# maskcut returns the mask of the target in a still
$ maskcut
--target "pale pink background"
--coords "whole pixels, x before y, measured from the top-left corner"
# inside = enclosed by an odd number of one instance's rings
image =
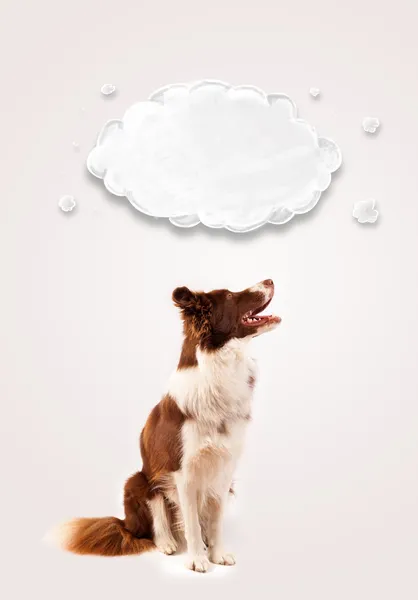
[[[111,1],[3,0],[0,27],[2,141],[0,145],[2,193],[0,267],[2,288],[0,414],[2,471],[1,584],[6,599],[183,598],[279,597],[288,600],[411,600],[417,597],[418,317],[417,244],[418,194],[417,165],[418,118],[416,3],[405,0],[386,4],[373,0],[299,2],[218,0]],[[73,557],[40,543],[48,528],[68,517],[119,514],[123,480],[139,467],[137,436],[151,407],[157,402],[179,353],[180,323],[169,298],[175,285],[240,289],[269,276],[278,285],[274,308],[284,317],[280,330],[255,343],[261,370],[253,423],[227,533],[230,549],[237,553],[238,566],[201,576],[182,571],[182,559],[153,556],[108,560]],[[267,227],[256,234],[240,236],[198,228],[187,232],[137,214],[125,200],[112,197],[87,175],[83,162],[102,124],[162,85],[204,77],[257,85],[268,92],[286,92],[297,102],[301,116],[341,145],[345,164],[317,209],[284,228]],[[382,216],[376,226],[359,226],[350,215],[354,201],[375,196]],[[361,127],[363,116],[379,116],[383,125],[377,137],[366,136]],[[59,196],[74,193],[79,207],[67,216],[56,207]],[[102,83],[116,83],[119,95],[106,99],[99,95]],[[308,95],[311,85],[323,90],[318,101]],[[72,141],[80,142],[80,153],[74,152]]]

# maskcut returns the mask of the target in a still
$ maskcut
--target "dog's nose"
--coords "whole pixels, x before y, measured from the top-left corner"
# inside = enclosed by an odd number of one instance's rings
[[[274,285],[273,280],[269,279],[267,279],[262,282],[265,286],[270,287],[272,287]]]

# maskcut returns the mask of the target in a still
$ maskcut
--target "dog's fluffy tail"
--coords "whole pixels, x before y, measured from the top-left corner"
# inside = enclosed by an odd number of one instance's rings
[[[146,551],[156,549],[152,539],[152,526],[151,517],[147,504],[147,498],[149,491],[149,484],[145,475],[141,472],[137,472],[126,481],[124,492],[125,521],[114,517],[92,518],[78,518],[66,523],[47,535],[46,540],[51,542],[70,552],[83,555],[117,556],[139,554]]]
[[[139,554],[156,548],[151,539],[143,538],[138,538],[125,528],[124,521],[114,517],[104,517],[102,518],[78,518],[64,524],[56,529],[48,538],[64,549],[77,554],[84,555],[117,556]]]

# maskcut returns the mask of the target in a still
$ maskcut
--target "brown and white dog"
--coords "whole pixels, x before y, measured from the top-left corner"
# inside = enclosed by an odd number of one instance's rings
[[[111,517],[75,519],[61,529],[60,541],[64,548],[75,553],[111,556],[135,554],[156,548],[167,554],[175,553],[180,539],[179,532],[185,537],[188,552],[187,567],[198,572],[206,572],[210,562],[226,565],[235,565],[235,557],[224,549],[222,534],[223,515],[235,468],[243,446],[245,432],[251,416],[252,395],[255,382],[255,363],[249,352],[249,340],[276,327],[281,319],[276,316],[260,314],[269,304],[274,294],[274,286],[272,280],[266,280],[237,294],[223,289],[207,293],[191,291],[183,286],[173,291],[173,302],[180,310],[184,325],[184,340],[179,363],[169,382],[166,394],[150,414],[140,437],[143,468],[126,482],[124,493],[125,520]]]

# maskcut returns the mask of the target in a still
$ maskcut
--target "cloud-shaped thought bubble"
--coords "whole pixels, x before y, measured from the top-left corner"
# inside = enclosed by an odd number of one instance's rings
[[[128,109],[121,120],[112,120],[105,124],[87,160],[88,171],[103,180],[107,190],[118,196],[126,196],[135,208],[148,215],[169,218],[172,224],[182,227],[192,227],[201,222],[208,227],[228,229],[235,232],[247,232],[268,223],[284,224],[295,215],[308,212],[316,205],[323,191],[331,184],[331,174],[341,165],[341,152],[333,141],[318,136],[314,128],[297,117],[295,103],[283,94],[266,94],[257,88],[249,86],[232,87],[217,81],[203,81],[196,84],[171,85],[157,91],[146,101],[137,102]]]

